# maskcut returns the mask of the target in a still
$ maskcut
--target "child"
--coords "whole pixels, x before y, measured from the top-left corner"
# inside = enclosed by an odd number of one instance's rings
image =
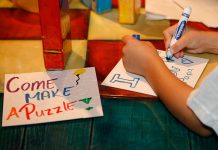
[[[122,41],[126,44],[123,48],[123,64],[127,71],[144,76],[158,96],[174,116],[184,124],[192,130],[200,135],[204,136],[208,136],[212,134],[212,128],[218,135],[218,67],[211,73],[200,87],[199,89],[194,89],[178,79],[178,78],[171,73],[157,53],[156,48],[149,42],[139,41],[134,38],[130,36],[124,36]],[[218,33],[212,32],[189,31],[180,38],[178,42],[171,47],[171,51],[176,58],[182,57],[184,54],[183,49],[187,48],[186,52],[195,53],[211,53],[218,54]],[[171,39],[176,29],[176,25],[171,27],[170,27],[164,31],[165,40],[165,44],[166,48],[168,47]]]

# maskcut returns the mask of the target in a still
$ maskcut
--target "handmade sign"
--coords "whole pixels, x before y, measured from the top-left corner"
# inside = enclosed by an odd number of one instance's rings
[[[80,69],[68,70],[61,71],[39,72],[34,73],[14,74],[5,74],[4,100],[2,126],[24,125],[29,124],[58,121],[74,119],[81,118],[87,118],[92,117],[103,116],[103,113],[101,104],[99,91],[97,82],[95,70],[94,68],[84,68]]]
[[[173,58],[169,61],[167,61],[165,57],[166,55],[165,51],[159,50],[158,51],[159,55],[173,74],[177,76],[178,78],[192,87],[194,87],[207,64],[208,63],[208,59],[199,58],[197,57],[187,56],[187,55],[182,58],[177,59]],[[152,89],[146,80],[141,76],[135,74],[129,73],[124,68],[122,60],[121,59],[118,63],[109,74],[102,83],[102,85],[118,88],[137,92],[156,96],[155,92]]]

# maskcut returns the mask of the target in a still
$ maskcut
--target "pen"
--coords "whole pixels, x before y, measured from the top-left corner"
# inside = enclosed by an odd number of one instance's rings
[[[177,27],[176,31],[174,35],[171,40],[170,45],[167,49],[166,54],[166,59],[169,60],[173,57],[173,55],[170,50],[170,47],[176,43],[181,37],[183,33],[186,26],[186,24],[191,13],[191,7],[186,7],[188,8],[184,8],[181,19],[180,19],[178,24]]]
[[[140,35],[138,34],[132,34],[132,38],[133,37],[138,40],[140,40]]]

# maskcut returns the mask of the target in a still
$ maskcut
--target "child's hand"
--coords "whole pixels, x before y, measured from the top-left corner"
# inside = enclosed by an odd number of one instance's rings
[[[214,32],[215,33],[211,32],[197,31],[192,30],[185,33],[184,34],[171,48],[171,52],[173,53],[176,58],[183,57],[184,55],[183,49],[184,50],[186,47],[186,51],[190,53],[206,53],[204,52],[218,53],[218,42],[215,42],[215,40],[218,40],[218,34]],[[176,29],[177,25],[173,25],[165,30],[163,33],[165,38],[165,47],[168,48],[170,44],[171,39],[176,31]]]
[[[123,48],[123,62],[124,66],[128,72],[129,72],[144,76],[146,74],[144,74],[146,70],[149,66],[150,62],[155,61],[155,58],[160,58],[155,47],[149,42],[145,42],[137,40],[134,38],[130,36],[124,36],[123,39],[122,39],[125,44],[125,46]]]

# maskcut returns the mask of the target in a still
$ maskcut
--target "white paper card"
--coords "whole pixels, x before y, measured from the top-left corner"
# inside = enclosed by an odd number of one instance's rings
[[[153,20],[171,19],[175,19],[179,20],[181,16],[183,9],[176,4],[173,0],[164,0],[164,3],[163,0],[146,0],[145,10],[146,12],[146,19]],[[191,15],[190,17],[192,17]],[[190,21],[190,18],[189,19]]]
[[[194,87],[207,64],[208,63],[208,59],[206,59],[190,56],[185,55],[183,58],[178,58],[180,59],[173,58],[171,62],[167,62],[166,57],[165,59],[166,54],[165,51],[159,50],[158,51],[159,55],[173,74],[177,76],[178,78],[192,87]],[[152,95],[156,96],[156,95],[146,80],[141,76],[127,72],[124,67],[123,65],[122,58],[105,79],[102,83],[102,85],[118,88],[136,92]]]
[[[184,8],[189,6],[192,7],[192,12],[190,16],[189,21],[198,22],[200,22],[204,24],[209,27],[217,28],[218,26],[218,20],[214,18],[217,18],[218,6],[218,1],[216,0],[164,0],[164,3],[163,0],[146,0],[146,4],[145,8],[146,14],[146,19],[154,20],[167,19],[175,19],[179,20],[183,11]]]
[[[6,74],[5,77],[4,98],[3,113],[2,126],[6,126],[21,125],[41,123],[75,119],[82,118],[87,118],[92,117],[103,116],[103,114],[100,97],[96,76],[95,69],[91,67],[92,68],[85,68],[69,70],[59,71],[37,72],[33,73],[15,74]]]
[[[214,18],[217,18],[218,6],[218,1],[216,0],[174,0],[175,2],[184,8],[188,6],[190,6],[192,7],[192,11],[191,16],[193,16],[198,22],[202,22],[204,24],[209,27],[217,28],[218,26],[218,20]]]

